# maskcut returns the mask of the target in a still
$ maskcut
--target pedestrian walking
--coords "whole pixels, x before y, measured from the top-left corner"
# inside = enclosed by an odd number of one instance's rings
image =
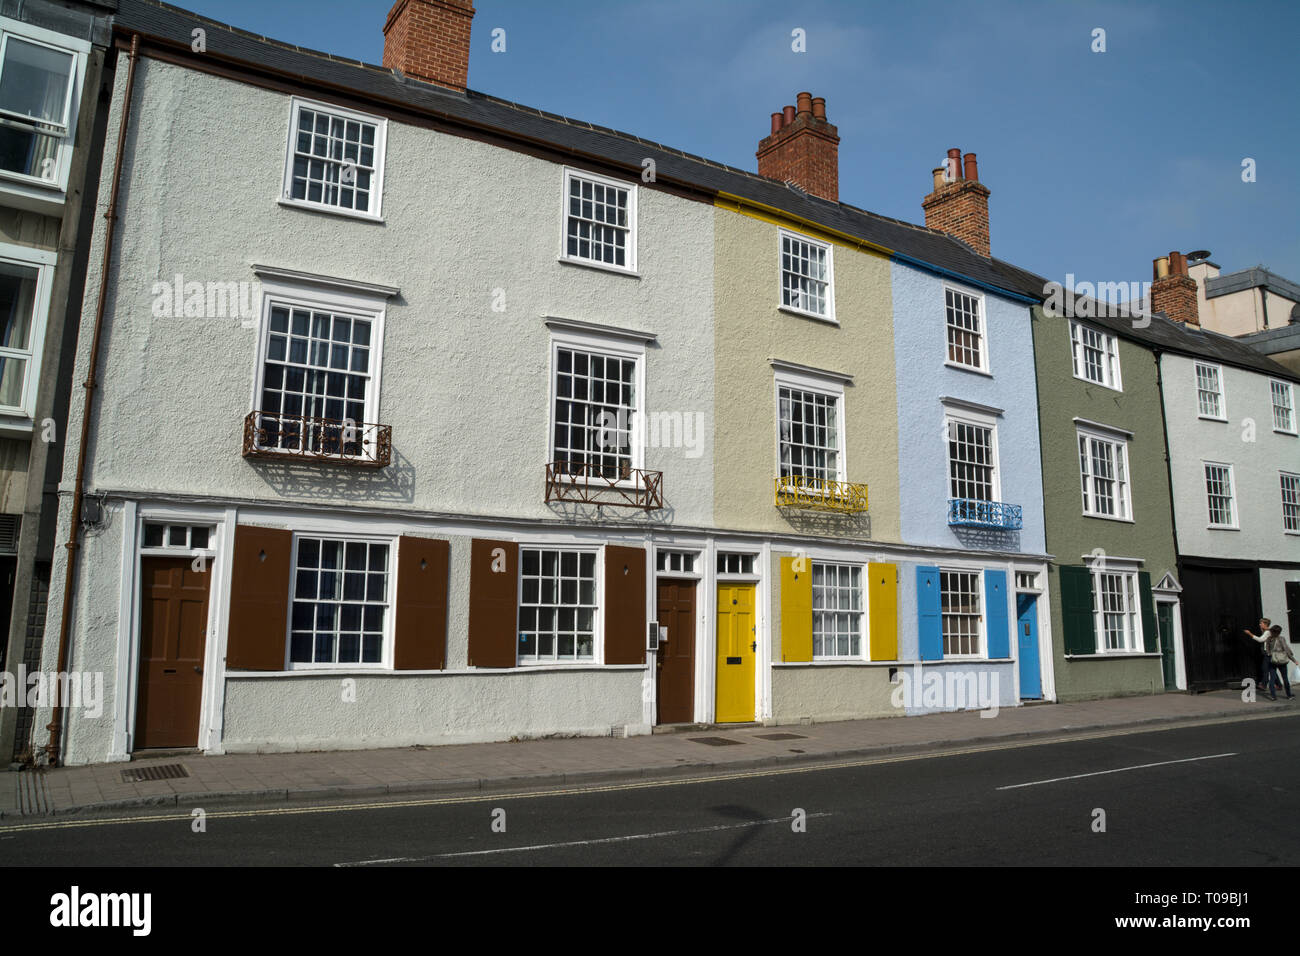
[[[1261,618],[1259,622],[1260,633],[1257,635],[1249,629],[1244,630],[1245,634],[1260,645],[1260,675],[1257,686],[1262,689],[1266,688],[1270,680],[1271,674],[1271,667],[1266,642],[1269,636],[1271,620],[1267,618]]]
[[[1290,686],[1287,671],[1287,662],[1296,663],[1296,659],[1288,643],[1281,633],[1282,629],[1280,625],[1272,625],[1265,646],[1268,652],[1270,663],[1270,675],[1268,689],[1270,699],[1277,700],[1273,683],[1280,682],[1285,688],[1287,699],[1295,699]]]

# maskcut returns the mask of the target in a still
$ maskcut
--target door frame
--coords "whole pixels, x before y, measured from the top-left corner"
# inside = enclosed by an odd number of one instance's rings
[[[703,670],[703,679],[697,681],[698,713],[703,715],[705,723],[716,723],[717,639],[717,591],[720,582],[751,583],[755,584],[755,633],[757,642],[755,668],[755,722],[763,722],[771,717],[771,672],[769,627],[771,542],[765,541],[760,544],[744,540],[710,539],[706,554],[708,587],[701,604],[706,604],[705,647],[701,648],[697,660],[697,676]],[[719,552],[755,555],[755,573],[747,575],[717,574],[717,556]]]
[[[1180,594],[1182,589],[1171,571],[1167,571],[1161,578],[1152,585],[1153,604],[1170,604],[1173,624],[1173,636],[1175,663],[1175,683],[1178,690],[1187,690],[1188,686],[1184,653]],[[1158,608],[1152,608],[1156,611],[1157,633],[1159,635]],[[1163,586],[1167,580],[1169,585]]]
[[[112,744],[108,761],[129,761],[134,748],[140,660],[142,558],[146,556],[195,556],[197,552],[187,549],[147,549],[143,547],[143,527],[146,521],[211,525],[215,528],[208,547],[200,552],[209,560],[208,613],[198,731],[198,748],[205,753],[219,752],[224,691],[224,641],[218,640],[227,627],[228,595],[232,556],[228,543],[234,539],[235,511],[226,507],[189,505],[183,506],[123,500],[121,509],[122,537],[122,570],[118,625]]]
[[[666,579],[693,581],[696,585],[696,605],[693,658],[693,676],[692,721],[701,722],[700,665],[700,648],[706,634],[705,607],[706,601],[703,592],[707,576],[704,566],[708,558],[708,549],[695,542],[690,544],[652,543],[649,550],[649,565],[653,578],[651,593],[652,606],[647,620],[656,621],[658,613],[657,601],[659,580]],[[694,571],[689,573],[681,571],[658,571],[658,553],[662,551],[688,552],[695,555],[696,563]],[[649,690],[645,721],[652,726],[658,726],[658,669],[652,667],[649,678]]]
[[[1040,697],[1035,699],[1044,702],[1054,702],[1056,698],[1051,620],[1050,579],[1048,566],[1044,564],[1029,565],[1010,565],[1007,571],[1013,594],[1018,595],[1022,593],[1036,595],[1035,610],[1035,624],[1038,637],[1038,661],[1040,688]],[[1018,637],[1013,649],[1017,663],[1014,669],[1016,701],[1020,701],[1020,675]],[[1034,574],[1034,587],[1021,587],[1018,582],[1017,574]],[[1018,629],[1018,609],[1016,615]]]

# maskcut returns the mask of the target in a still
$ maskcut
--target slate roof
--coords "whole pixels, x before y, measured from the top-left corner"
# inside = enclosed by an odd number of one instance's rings
[[[189,51],[195,27],[205,29],[206,55],[251,66],[310,85],[330,87],[431,115],[443,120],[610,163],[640,172],[644,158],[654,159],[657,179],[707,192],[731,194],[784,211],[885,248],[920,265],[1035,301],[1043,301],[1048,280],[1001,260],[981,256],[964,243],[941,232],[810,195],[783,183],[624,133],[472,91],[461,93],[403,75],[393,70],[276,41],[155,0],[118,0],[117,26],[122,33],[137,33]],[[1158,315],[1147,329],[1134,329],[1128,320],[1089,320],[1153,347],[1196,355],[1290,379],[1296,375],[1242,343],[1210,332],[1189,332]]]

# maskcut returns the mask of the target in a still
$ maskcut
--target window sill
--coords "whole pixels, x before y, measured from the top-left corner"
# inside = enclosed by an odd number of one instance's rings
[[[1226,417],[1212,416],[1202,414],[1198,414],[1197,418],[1201,420],[1225,423],[1229,421]]]
[[[778,305],[778,311],[794,317],[805,318],[820,322],[838,328],[840,324],[834,316],[826,316],[785,305]]]
[[[1239,531],[1241,530],[1239,526],[1231,526],[1223,525],[1209,524],[1205,527],[1209,530],[1224,530]]]
[[[857,658],[823,658],[810,661],[787,661],[773,662],[771,666],[786,668],[813,667],[835,667],[839,666],[862,667],[898,667],[904,663],[898,660],[882,661],[874,661]]]
[[[1102,382],[1098,382],[1076,374],[1073,377],[1077,380],[1089,385],[1100,387],[1119,394],[1123,393],[1122,387],[1113,386]]]
[[[632,278],[641,278],[640,273],[634,269],[627,268],[594,261],[568,257],[562,255],[556,258],[560,264],[585,268],[622,275]]]
[[[1135,524],[1135,519],[1115,516],[1083,512],[1082,515],[1084,517],[1122,523]]]
[[[1274,427],[1273,430],[1274,433],[1292,437],[1296,437],[1300,436],[1300,432],[1282,429]]]
[[[944,363],[945,367],[964,372],[971,373],[989,378],[993,377],[992,373],[983,369],[961,364],[946,360]]]
[[[8,412],[0,412],[0,438],[32,439],[34,431],[34,420],[22,413]]]
[[[280,671],[249,671],[227,668],[226,677],[242,679],[281,679],[299,677],[336,677],[348,675],[390,677],[487,675],[586,670],[593,671],[645,671],[645,664],[621,665],[595,664],[588,662],[560,665],[550,664],[524,665],[498,668],[473,666],[456,669],[428,670],[399,670],[373,665],[341,665],[333,667],[308,666]]]
[[[384,224],[385,220],[381,216],[322,204],[317,204],[280,197],[276,202],[283,207],[324,214],[326,215],[369,222],[377,224]]]
[[[66,200],[66,191],[62,185],[45,180],[20,176],[0,170],[0,195],[5,196],[5,204],[27,211],[56,216],[62,215]]]
[[[1158,652],[1134,651],[1118,651],[1096,652],[1089,654],[1065,654],[1065,660],[1128,660],[1141,658],[1152,659],[1158,659],[1163,656]]]

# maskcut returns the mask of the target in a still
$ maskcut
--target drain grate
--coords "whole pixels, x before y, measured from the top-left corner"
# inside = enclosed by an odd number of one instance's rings
[[[806,735],[784,732],[779,733],[763,734],[754,735],[761,739],[775,741],[801,739],[806,739]]]
[[[687,738],[693,741],[711,746],[718,746],[739,745],[744,741],[714,736],[701,737]]]
[[[128,783],[185,778],[190,777],[187,770],[182,764],[163,764],[124,769],[122,773],[122,780]]]

